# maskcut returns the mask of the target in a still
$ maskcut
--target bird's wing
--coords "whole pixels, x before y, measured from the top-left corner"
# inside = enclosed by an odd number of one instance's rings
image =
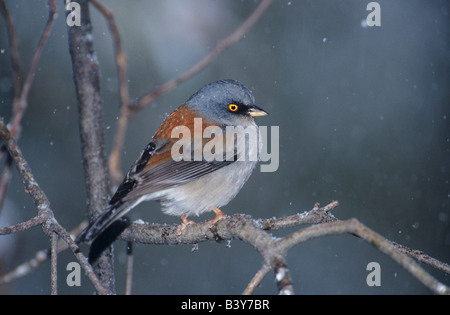
[[[232,159],[215,160],[210,157],[204,156],[200,161],[190,160],[178,160],[177,157],[173,157],[171,150],[173,143],[168,141],[159,145],[153,142],[149,143],[145,149],[130,169],[125,178],[110,201],[111,205],[136,199],[151,193],[186,183],[207,174],[215,171],[232,163],[237,159],[234,155]]]

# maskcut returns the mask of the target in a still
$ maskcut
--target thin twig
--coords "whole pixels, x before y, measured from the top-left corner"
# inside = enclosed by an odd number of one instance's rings
[[[0,215],[3,208],[3,204],[5,199],[7,190],[11,176],[12,159],[10,155],[6,152],[6,160],[4,166],[3,171],[0,178]],[[5,150],[0,150],[0,161],[4,151]]]
[[[32,224],[27,221],[31,226],[38,221],[42,220],[42,226],[44,233],[50,237],[53,237],[55,233],[65,241],[75,255],[99,294],[104,294],[108,293],[99,282],[93,270],[86,257],[81,252],[68,232],[58,224],[55,218],[48,199],[45,194],[40,188],[32,173],[30,168],[15,140],[1,118],[0,119],[0,141],[4,143],[15,162],[20,174],[21,174],[25,190],[31,197],[36,206],[38,214],[35,220],[31,220]],[[21,229],[24,225],[19,225]]]
[[[271,269],[269,265],[265,264],[262,265],[262,266],[254,276],[251,280],[242,294],[245,295],[249,295],[253,294],[254,289],[258,286],[266,275]]]
[[[121,41],[120,33],[114,17],[113,13],[97,0],[91,0],[91,2],[96,9],[106,17],[113,40],[113,44],[116,57],[116,63],[118,71],[119,96],[120,100],[120,112],[117,124],[117,131],[114,137],[114,145],[109,157],[108,164],[111,178],[115,183],[122,179],[123,175],[120,169],[120,159],[129,117],[129,105],[130,101],[129,96],[129,88],[127,78],[127,61]]]
[[[28,95],[32,85],[35,76],[35,72],[41,55],[46,42],[50,34],[55,19],[56,9],[56,0],[49,0],[49,16],[45,27],[40,39],[37,47],[33,55],[31,62],[30,68],[28,72],[18,101],[13,108],[13,119],[10,124],[11,128],[11,133],[17,138],[19,133],[20,123],[24,114],[27,104]]]
[[[125,291],[125,295],[131,295],[132,293],[132,288],[133,270],[134,262],[133,247],[133,243],[131,242],[127,242],[127,248],[126,255],[127,253],[126,270],[126,276]]]
[[[96,275],[91,265],[86,257],[82,253],[77,245],[68,232],[62,227],[58,224],[54,225],[54,230],[58,235],[60,237],[67,243],[69,247],[76,257],[78,261],[93,285],[99,295],[104,295],[111,294],[111,291],[103,287],[103,286],[99,279]]]
[[[36,253],[34,257],[25,263],[21,264],[17,266],[12,270],[0,276],[0,283],[10,283],[15,280],[19,278],[23,277],[29,274],[34,270],[38,268],[43,262],[48,260],[50,256],[50,252],[46,249],[47,250],[40,250]]]
[[[12,270],[0,276],[0,283],[9,283],[17,279],[29,274],[34,270],[38,268],[43,263],[47,261],[50,257],[50,251],[47,249],[43,249],[38,251],[37,251],[33,258],[17,266]],[[85,220],[69,233],[76,236],[88,226],[88,222]],[[57,254],[69,248],[68,244],[61,238],[58,238]],[[15,231],[13,226],[4,228],[5,234],[9,234],[11,227]],[[42,217],[36,217],[36,219],[42,220]],[[26,229],[31,227],[31,225],[26,228]],[[76,237],[72,237],[73,239]]]
[[[5,235],[19,232],[27,230],[32,227],[43,224],[48,218],[44,216],[40,215],[38,215],[24,222],[19,223],[11,226],[0,228],[0,235]]]
[[[4,143],[7,148],[9,153],[13,158],[22,177],[25,190],[32,198],[38,210],[38,216],[39,216],[48,220],[48,219],[52,218],[53,214],[50,207],[50,203],[46,196],[40,188],[38,184],[34,178],[26,160],[24,158],[15,140],[12,136],[9,130],[6,126],[3,120],[0,117],[0,140]]]
[[[278,245],[283,247],[286,251],[293,246],[311,239],[326,235],[350,233],[354,234],[367,241],[386,254],[408,271],[422,283],[435,293],[440,294],[450,294],[450,289],[446,286],[438,281],[428,273],[411,258],[397,249],[392,243],[377,233],[368,228],[362,224],[356,219],[351,219],[344,221],[337,221],[315,225],[298,231],[290,235],[285,237],[278,241]]]
[[[260,222],[264,230],[273,230],[282,229],[295,226],[310,224],[314,224],[328,222],[336,221],[337,219],[329,212],[336,207],[337,207],[338,203],[337,202],[333,202],[328,205],[322,208],[318,208],[317,204],[312,210],[297,214],[285,217],[265,219]]]
[[[51,294],[53,295],[57,295],[57,253],[58,249],[57,248],[58,240],[58,236],[55,232],[51,236],[51,255],[50,253],[51,259]]]
[[[0,0],[0,11],[4,17],[8,34],[8,38],[10,49],[10,54],[13,77],[14,78],[13,83],[14,99],[13,103],[19,99],[21,92],[22,86],[22,82],[20,62],[18,43],[16,32],[13,20],[11,16],[4,0]]]

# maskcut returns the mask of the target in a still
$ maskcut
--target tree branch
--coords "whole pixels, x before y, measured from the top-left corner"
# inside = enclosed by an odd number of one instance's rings
[[[17,36],[13,20],[6,5],[5,0],[0,0],[0,11],[4,17],[8,34],[8,40],[9,42],[11,63],[13,75],[13,91],[14,89],[13,105],[20,97],[22,86],[22,82],[20,60]]]
[[[4,235],[11,234],[27,230],[31,228],[32,227],[43,224],[47,219],[45,216],[38,215],[24,222],[19,223],[14,225],[2,228],[0,228],[0,235]]]
[[[366,227],[355,219],[340,221],[330,214],[330,210],[337,206],[339,202],[335,201],[320,209],[317,203],[311,211],[295,215],[276,219],[253,219],[249,216],[237,214],[219,221],[211,228],[207,222],[194,224],[186,226],[181,235],[176,235],[177,226],[164,226],[152,224],[133,224],[126,228],[120,236],[120,240],[151,244],[165,245],[188,244],[196,244],[201,242],[210,241],[238,239],[253,246],[263,257],[263,265],[251,280],[243,294],[251,294],[270,269],[274,270],[274,274],[280,294],[294,294],[292,280],[285,259],[287,253],[292,247],[308,240],[326,235],[351,233],[365,240],[393,259],[436,294],[450,294],[449,288],[435,279],[429,274],[412,259],[405,254],[392,242]],[[299,230],[289,235],[279,239],[272,236],[265,231],[276,229],[303,225],[312,223],[313,225]]]
[[[51,238],[51,250],[50,254],[51,262],[51,294],[56,296],[57,292],[57,250],[58,236],[56,233],[52,233]]]
[[[92,40],[92,26],[90,18],[88,0],[78,1],[81,11],[81,26],[68,26],[69,40],[69,49],[71,57],[79,111],[79,123],[82,155],[87,196],[87,217],[92,222],[107,207],[109,199],[109,184],[108,171],[104,147],[103,121],[99,79],[99,70]],[[93,266],[103,286],[111,293],[115,293],[112,248],[108,247],[102,254]]]

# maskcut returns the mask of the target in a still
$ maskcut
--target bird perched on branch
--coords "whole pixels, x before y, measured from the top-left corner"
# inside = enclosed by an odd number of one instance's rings
[[[77,242],[92,242],[114,222],[121,218],[142,201],[151,200],[160,200],[163,213],[180,216],[182,222],[177,233],[181,233],[186,225],[192,223],[187,217],[201,214],[208,211],[214,211],[216,216],[210,221],[211,225],[225,217],[219,207],[224,206],[236,196],[250,176],[256,165],[261,144],[259,130],[253,117],[268,115],[265,111],[256,106],[252,93],[238,81],[227,79],[210,83],[199,90],[165,119],[149,143],[132,166],[110,201],[110,206],[83,231],[77,239]]]

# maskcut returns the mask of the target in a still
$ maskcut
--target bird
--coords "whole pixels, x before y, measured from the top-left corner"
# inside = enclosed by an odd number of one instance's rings
[[[109,202],[109,207],[84,230],[77,238],[77,243],[91,243],[113,223],[121,218],[143,201],[154,200],[160,201],[163,213],[180,217],[182,221],[176,233],[180,235],[186,226],[193,223],[188,217],[211,211],[215,212],[215,217],[209,221],[210,226],[227,216],[219,208],[227,204],[237,195],[252,173],[258,161],[262,142],[254,117],[268,115],[266,111],[255,105],[255,100],[251,91],[238,81],[233,79],[223,79],[208,84],[198,90],[164,120],[153,136],[149,144],[145,147],[129,170]],[[243,131],[248,142],[241,146],[236,144],[239,134],[235,130]],[[252,131],[256,131],[256,138],[251,136]],[[228,137],[228,130],[235,131]]]

